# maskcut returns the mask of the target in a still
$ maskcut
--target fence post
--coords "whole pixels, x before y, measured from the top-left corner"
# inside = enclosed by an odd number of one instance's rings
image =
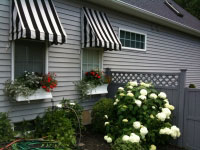
[[[178,125],[182,134],[183,135],[179,138],[178,143],[179,146],[183,146],[183,140],[184,136],[183,138],[184,126],[184,104],[185,106],[184,101],[185,103],[184,99],[185,91],[186,73],[187,69],[180,69],[181,72],[180,72],[179,89],[180,87],[179,92],[179,110],[178,115],[179,113],[178,120]]]
[[[109,68],[105,68],[105,77],[108,83],[109,85],[111,81],[111,69]]]

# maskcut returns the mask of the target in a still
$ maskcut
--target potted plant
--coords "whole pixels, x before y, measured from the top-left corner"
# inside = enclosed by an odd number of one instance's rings
[[[103,72],[101,72],[98,70],[92,70],[88,72],[85,72],[85,76],[79,81],[75,83],[75,84],[77,88],[81,93],[82,97],[83,98],[87,97],[89,95],[101,94],[105,94],[108,93],[107,88],[108,84],[106,83],[104,79]]]
[[[52,96],[51,91],[57,86],[57,82],[55,79],[55,74],[49,73],[46,75],[44,75],[33,72],[32,73],[25,71],[23,75],[18,77],[14,80],[8,80],[6,81],[4,91],[7,96],[17,101],[26,101],[42,99],[47,99],[52,98]]]

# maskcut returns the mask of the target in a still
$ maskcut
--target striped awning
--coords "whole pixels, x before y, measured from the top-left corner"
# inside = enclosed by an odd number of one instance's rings
[[[105,13],[84,7],[83,10],[84,14],[83,21],[83,28],[82,46],[83,48],[90,47],[101,47],[105,49],[106,50],[121,50],[121,43],[114,31]]]
[[[59,43],[61,44],[66,42],[67,35],[66,34],[63,27],[62,26],[57,13],[54,6],[53,2],[50,0],[12,0],[12,14],[11,23],[10,40],[14,40],[23,38],[26,39],[30,39],[43,40],[51,42],[54,44],[58,44]]]

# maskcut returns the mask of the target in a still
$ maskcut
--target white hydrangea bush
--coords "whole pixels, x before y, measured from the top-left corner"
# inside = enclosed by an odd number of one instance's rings
[[[179,128],[171,124],[172,112],[175,108],[174,106],[169,103],[166,93],[162,92],[158,92],[151,84],[145,83],[137,83],[135,80],[134,82],[130,82],[124,87],[119,87],[115,97],[114,106],[114,113],[113,118],[109,118],[109,116],[106,116],[107,119],[105,123],[107,135],[105,135],[105,140],[109,143],[114,142],[117,138],[121,138],[125,142],[138,143],[142,145],[146,149],[152,150],[156,150],[156,146],[166,144],[168,143],[170,139],[174,139],[179,138],[181,134]]]

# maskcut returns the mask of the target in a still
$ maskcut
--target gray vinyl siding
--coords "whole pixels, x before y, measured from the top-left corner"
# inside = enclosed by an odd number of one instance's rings
[[[108,67],[115,71],[130,71],[153,72],[178,72],[185,67],[187,70],[187,74],[186,85],[192,83],[199,87],[200,87],[200,38],[193,37],[162,26],[159,26],[152,23],[141,20],[137,18],[125,15],[118,13],[110,13],[109,18],[113,26],[116,33],[119,33],[119,29],[127,29],[134,32],[135,31],[147,34],[147,48],[145,52],[141,51],[133,50],[122,48],[122,51],[118,52],[113,51],[111,52],[109,51],[104,53],[104,68]]]
[[[133,50],[122,49],[122,51],[104,52],[103,64],[104,68],[108,67],[115,71],[134,71],[167,72],[176,72],[183,68],[188,68],[187,77],[187,83],[193,83],[200,86],[200,40],[191,36],[163,27],[132,17],[115,12],[89,4],[83,4],[86,6],[97,9],[102,10],[106,12],[116,33],[118,34],[120,28],[126,28],[130,30],[134,30],[141,31],[147,34],[147,52],[141,52]],[[62,45],[53,45],[48,48],[48,71],[57,73],[58,87],[53,91],[54,105],[58,103],[63,97],[68,99],[75,100],[77,99],[79,95],[75,88],[74,82],[80,80],[81,76],[81,22],[80,24],[81,16],[81,5],[78,1],[66,0],[53,0],[62,24],[67,34],[67,43]],[[52,104],[50,100],[31,101],[31,103],[23,102],[18,103],[16,102],[10,102],[3,92],[3,85],[5,81],[11,78],[11,55],[10,42],[8,41],[9,33],[9,0],[0,0],[0,112],[9,112],[9,115],[13,122],[21,121],[24,119],[34,119],[38,114],[42,114],[47,107],[52,106]],[[95,101],[90,100],[81,104],[87,109],[91,109]]]

